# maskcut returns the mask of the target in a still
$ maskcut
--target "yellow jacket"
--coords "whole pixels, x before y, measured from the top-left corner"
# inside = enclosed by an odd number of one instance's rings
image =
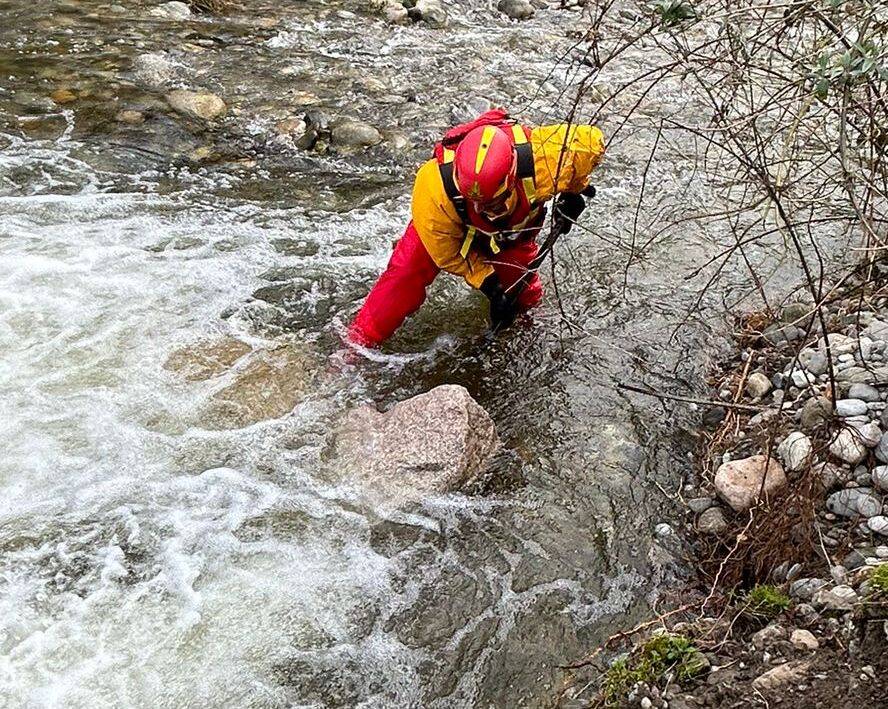
[[[432,159],[422,165],[417,174],[412,196],[412,216],[414,225],[427,251],[438,267],[453,274],[463,276],[472,287],[479,288],[484,279],[494,270],[482,254],[471,248],[464,259],[459,253],[465,236],[465,227],[445,191],[437,161]],[[588,184],[589,174],[600,161],[604,152],[603,133],[594,126],[560,124],[532,128],[530,139],[534,157],[535,179],[534,205],[546,201],[562,192],[581,192]]]

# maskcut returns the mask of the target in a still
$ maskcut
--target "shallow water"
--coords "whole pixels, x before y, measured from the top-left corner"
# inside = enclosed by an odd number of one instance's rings
[[[0,441],[0,693],[8,706],[539,706],[551,702],[563,677],[557,665],[574,661],[618,628],[641,616],[680,567],[653,530],[688,471],[690,410],[672,411],[614,388],[623,381],[696,381],[706,363],[708,326],[694,318],[673,337],[700,285],[686,281],[687,271],[719,248],[722,234],[691,229],[660,238],[625,276],[627,236],[651,128],[640,126],[613,150],[596,180],[600,195],[560,252],[557,282],[567,326],[551,285],[543,308],[492,343],[484,341],[484,303],[451,278],[439,278],[426,305],[380,355],[337,373],[326,362],[405,224],[412,171],[467,100],[481,97],[516,107],[527,120],[544,121],[554,101],[578,76],[575,64],[553,62],[572,45],[564,29],[582,22],[579,14],[547,10],[517,25],[475,3],[459,3],[448,34],[420,26],[392,27],[336,3],[250,3],[250,14],[180,23],[148,20],[142,4],[117,14],[107,3],[53,1],[51,11],[0,1]],[[414,503],[380,505],[340,475],[329,455],[331,432],[347,408],[369,401],[384,406],[442,383],[462,383],[494,417],[505,445],[491,472],[469,491]],[[160,92],[140,87],[130,71],[134,55],[166,48],[187,70],[173,83],[216,90],[230,106],[224,123],[208,131],[169,112]],[[381,127],[385,143],[363,151],[304,152],[276,134],[275,121],[308,108],[357,116]],[[665,160],[654,166],[658,207],[672,214],[706,203],[710,196],[681,161]],[[208,353],[226,360],[207,377],[169,363]],[[113,118],[124,107],[143,111],[145,123],[131,126]],[[58,106],[48,96],[61,87],[74,91],[77,100]],[[656,100],[678,111],[682,98],[666,94]],[[276,391],[265,399],[246,380]],[[246,342],[233,354],[219,342]]]

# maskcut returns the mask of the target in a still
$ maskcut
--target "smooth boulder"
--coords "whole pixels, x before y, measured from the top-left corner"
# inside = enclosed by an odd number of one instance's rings
[[[763,495],[765,499],[785,486],[787,480],[782,466],[776,459],[763,455],[754,455],[744,459],[723,463],[717,470],[714,481],[715,488],[721,498],[735,511],[740,512],[749,508]]]
[[[182,20],[189,19],[192,13],[188,5],[184,2],[177,0],[164,3],[150,10],[148,14],[153,17],[174,20]]]
[[[211,120],[223,116],[228,108],[222,99],[210,92],[197,92],[181,89],[170,92],[166,97],[168,104],[178,113],[202,120]]]
[[[366,123],[351,119],[342,119],[334,124],[331,129],[333,142],[339,145],[363,147],[377,145],[382,141],[382,136],[376,128]]]
[[[809,437],[802,433],[797,431],[789,434],[777,448],[777,453],[783,462],[785,469],[791,472],[796,472],[801,470],[811,462],[813,454],[813,445]]]
[[[386,412],[380,412],[371,406],[361,406],[349,412],[340,428],[336,440],[334,457],[337,467],[347,479],[360,482],[367,489],[386,496],[388,501],[398,503],[455,490],[483,471],[500,445],[494,422],[486,411],[475,401],[464,387],[456,385],[441,385],[427,392],[398,403]]]

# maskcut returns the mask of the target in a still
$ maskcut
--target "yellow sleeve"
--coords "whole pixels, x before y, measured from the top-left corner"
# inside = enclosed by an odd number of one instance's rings
[[[451,200],[447,197],[436,160],[432,159],[426,162],[418,171],[414,186],[412,201],[412,216],[414,225],[425,248],[436,265],[447,272],[463,277],[470,286],[477,289],[486,277],[495,271],[476,250],[470,250],[464,260],[460,253],[465,233],[464,227]]]
[[[561,192],[580,192],[587,186],[590,173],[599,163],[604,153],[604,138],[602,133],[597,127],[586,125],[559,124],[538,127],[531,130],[531,143],[533,147],[537,200],[544,201]]]

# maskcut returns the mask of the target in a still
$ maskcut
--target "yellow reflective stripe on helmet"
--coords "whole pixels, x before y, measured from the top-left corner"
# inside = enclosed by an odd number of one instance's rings
[[[463,241],[462,246],[460,250],[460,254],[463,259],[466,259],[469,251],[471,247],[472,243],[476,230],[474,227],[469,227],[467,230],[466,236]]]
[[[478,152],[476,156],[475,173],[479,174],[481,171],[491,143],[496,133],[497,129],[493,126],[486,126],[484,130]]]
[[[493,254],[497,254],[501,251],[497,243],[494,235],[490,235],[490,248]]]
[[[455,151],[451,149],[445,148],[443,150],[443,161],[445,164],[453,161],[455,156]]]
[[[527,198],[530,203],[535,199],[535,188],[533,176],[522,178],[522,184]],[[515,145],[523,144],[527,142],[527,137],[525,131],[521,125],[516,124],[512,126],[513,137]]]

